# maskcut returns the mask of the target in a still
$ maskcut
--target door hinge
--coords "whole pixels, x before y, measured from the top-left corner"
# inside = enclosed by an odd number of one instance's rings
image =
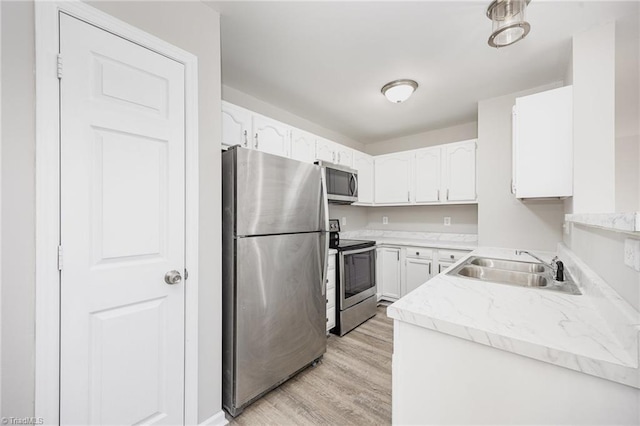
[[[57,78],[60,79],[62,78],[62,56],[63,55],[59,54],[57,56]]]
[[[60,244],[58,247],[58,270],[61,271],[63,270],[63,248]]]

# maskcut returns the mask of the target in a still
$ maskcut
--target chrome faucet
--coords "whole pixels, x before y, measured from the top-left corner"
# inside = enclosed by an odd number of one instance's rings
[[[548,267],[552,270],[552,275],[554,280],[560,282],[564,281],[564,266],[562,261],[558,260],[558,258],[556,255],[549,264],[534,254],[528,251],[524,250],[516,250],[515,253],[517,255],[527,254],[537,260],[541,263]]]

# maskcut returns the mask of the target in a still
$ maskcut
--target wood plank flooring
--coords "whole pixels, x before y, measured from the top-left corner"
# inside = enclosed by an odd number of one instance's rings
[[[327,350],[321,363],[314,367],[308,368],[248,407],[242,414],[235,419],[228,417],[232,425],[391,425],[391,361],[393,341],[393,321],[386,316],[386,306],[380,305],[375,316],[343,337],[332,335],[328,338]]]

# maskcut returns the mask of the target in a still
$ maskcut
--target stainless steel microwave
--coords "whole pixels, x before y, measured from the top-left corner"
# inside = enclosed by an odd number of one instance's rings
[[[358,178],[357,171],[347,167],[317,160],[316,164],[320,165],[323,170],[322,174],[327,193],[328,202],[334,204],[351,204],[358,201]]]

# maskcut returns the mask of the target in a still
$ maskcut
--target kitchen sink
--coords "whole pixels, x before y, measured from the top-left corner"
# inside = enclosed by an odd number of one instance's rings
[[[548,279],[543,275],[524,272],[511,271],[486,267],[471,265],[466,265],[456,273],[461,276],[480,280],[527,287],[546,287],[548,284]]]
[[[553,280],[552,269],[541,263],[527,262],[472,256],[464,262],[446,273],[449,275],[492,283],[551,290],[577,295],[581,294],[577,286],[567,274],[565,281],[560,282]]]
[[[494,268],[502,270],[533,273],[543,273],[548,269],[543,264],[537,263],[505,260],[480,257],[474,257],[470,264],[482,267]]]

